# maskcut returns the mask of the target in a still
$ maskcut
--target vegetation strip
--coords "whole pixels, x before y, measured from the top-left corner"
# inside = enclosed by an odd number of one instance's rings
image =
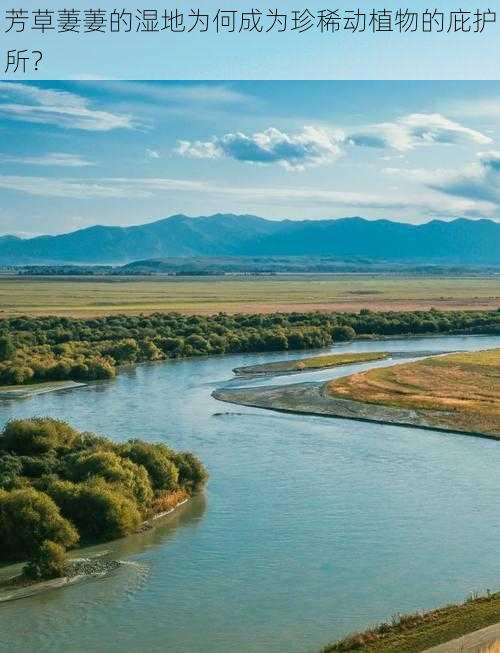
[[[64,577],[69,574],[65,551],[78,545],[91,544],[119,538],[149,526],[145,522],[160,514],[166,514],[201,488],[208,476],[201,462],[192,453],[176,452],[163,444],[153,444],[137,440],[118,443],[102,436],[78,431],[65,422],[49,418],[33,418],[8,422],[0,436],[0,563],[28,561],[23,570],[25,579],[36,580]]]
[[[335,342],[342,342],[364,337],[434,334],[496,334],[500,332],[500,311],[442,312],[434,310],[427,311],[375,313],[365,309],[359,313],[303,313],[259,315],[228,315],[223,313],[208,317],[173,314],[160,314],[132,316],[118,315],[86,320],[60,317],[33,318],[21,317],[0,320],[0,385],[16,386],[72,380],[78,382],[113,378],[120,366],[141,362],[218,354],[316,349],[329,347]]]
[[[321,653],[348,653],[356,651],[356,653],[417,653],[473,632],[500,621],[500,592],[492,593],[487,592],[486,596],[472,597],[460,604],[449,605],[435,610],[404,615],[396,615],[389,621],[359,633],[352,634],[324,648]]]
[[[279,361],[258,365],[254,365],[236,368],[232,371],[238,376],[258,374],[273,374],[281,372],[288,373],[330,368],[355,363],[368,362],[387,358],[390,354],[386,352],[369,352],[365,353],[332,354],[306,358]]]

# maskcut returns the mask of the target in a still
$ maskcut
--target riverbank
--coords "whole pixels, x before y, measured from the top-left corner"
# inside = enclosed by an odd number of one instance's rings
[[[12,601],[36,595],[50,590],[59,589],[82,581],[106,576],[116,571],[121,567],[127,565],[126,561],[103,557],[109,553],[105,552],[100,554],[69,559],[67,563],[67,570],[64,576],[38,582],[31,581],[24,576],[19,564],[14,566],[15,572],[10,576],[0,582],[0,603]],[[165,518],[171,515],[189,502],[189,498],[183,498],[179,502],[167,509],[152,516],[141,524],[135,533],[120,539],[125,540],[129,537],[151,530],[163,523]]]
[[[461,651],[478,652],[500,638],[500,592],[488,593],[484,596],[470,598],[463,603],[450,605],[430,611],[403,615],[396,615],[389,621],[361,632],[352,634],[324,648],[321,653],[350,653],[354,651],[358,653],[419,653],[425,651],[429,653],[457,653]]]
[[[500,438],[500,409],[497,360],[500,356],[500,349],[491,351],[430,357],[420,361],[370,370],[327,382],[215,390],[212,394],[214,398],[226,402],[286,412],[325,416],[459,433],[496,439]],[[384,400],[380,399],[381,379],[392,380],[392,384],[386,383]],[[423,396],[423,385],[434,390],[433,396]],[[419,371],[422,389],[417,388],[415,370]],[[391,378],[407,374],[406,388],[400,378]],[[373,380],[370,386],[367,381]],[[405,391],[408,396],[405,402]]]
[[[476,431],[460,431],[448,427],[444,424],[440,426],[418,411],[394,408],[333,397],[327,393],[327,383],[298,383],[291,385],[265,387],[226,389],[215,390],[211,395],[218,400],[235,404],[267,409],[282,412],[340,418],[345,419],[419,428],[464,434],[495,439],[500,437]]]
[[[43,383],[26,385],[0,386],[0,399],[25,398],[57,391],[82,387],[86,385],[85,383],[68,380],[62,381],[54,381]]]
[[[433,426],[466,432],[475,432],[500,438],[500,348],[475,352],[457,353],[430,357],[423,360],[382,368],[372,369],[328,382],[325,392],[335,398],[347,399],[393,410],[410,410],[423,417]]]

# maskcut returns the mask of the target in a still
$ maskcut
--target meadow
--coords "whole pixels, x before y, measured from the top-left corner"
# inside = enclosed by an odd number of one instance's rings
[[[462,353],[431,357],[416,362],[369,370],[330,382],[328,388],[331,395],[366,403],[381,404],[385,406],[415,410],[425,415],[433,425],[440,427],[500,436],[500,349],[469,353]]]
[[[496,309],[500,304],[500,277],[496,275],[472,276],[401,275],[379,274],[279,274],[270,276],[234,275],[199,277],[60,277],[24,277],[6,276],[0,277],[0,317],[20,315],[62,315],[80,317],[89,317],[119,313],[129,314],[176,311],[186,314],[214,314],[222,311],[232,313],[257,313],[321,311],[357,311],[363,308],[375,310],[426,310],[433,307],[443,310],[473,310]]]
[[[432,647],[455,639],[498,622],[500,610],[500,593],[488,593],[484,596],[472,596],[463,603],[450,605],[430,611],[404,615],[396,615],[388,622],[349,636],[324,648],[322,653],[349,653],[355,651],[359,653],[418,653]],[[477,638],[476,646],[462,649],[490,653],[498,652],[498,646],[484,644],[484,648],[480,646],[480,638]],[[460,649],[451,645],[449,651]]]
[[[287,373],[330,368],[355,363],[359,363],[380,360],[387,358],[389,354],[385,352],[368,352],[366,353],[333,354],[297,359],[293,359],[262,364],[237,368],[233,371],[238,375],[253,374],[273,374],[282,372]]]

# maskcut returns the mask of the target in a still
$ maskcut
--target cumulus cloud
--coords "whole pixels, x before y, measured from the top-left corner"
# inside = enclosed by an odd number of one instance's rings
[[[242,132],[228,133],[221,137],[216,137],[209,141],[180,141],[176,151],[183,156],[195,158],[207,158],[211,159],[225,157],[244,162],[260,164],[278,164],[290,170],[299,170],[333,160],[341,154],[340,144],[345,136],[339,131],[329,131],[315,127],[306,127],[300,132],[296,134],[289,134],[272,127],[264,131],[248,135]]]
[[[94,109],[88,99],[71,92],[44,88],[28,84],[11,82],[0,82],[0,117],[39,124],[53,125],[71,129],[102,132],[118,129],[133,128],[132,116]]]
[[[396,121],[370,125],[359,130],[352,131],[348,136],[348,142],[355,146],[393,149],[399,151],[407,151],[419,146],[439,143],[444,144],[450,144],[462,142],[471,142],[482,145],[488,144],[492,142],[491,138],[476,130],[469,128],[449,119],[438,113],[429,114],[415,113],[400,118]]]
[[[230,158],[239,161],[261,164],[278,164],[290,170],[302,170],[308,167],[332,162],[340,156],[347,147],[363,147],[392,150],[403,152],[425,145],[467,142],[480,145],[491,144],[491,138],[480,132],[453,121],[440,114],[415,113],[400,118],[393,122],[373,124],[357,129],[336,130],[310,126],[295,134],[286,133],[273,127],[250,135],[240,132],[230,133],[204,141],[179,141],[176,150],[182,156],[200,159]]]
[[[19,157],[14,156],[0,155],[0,162],[44,166],[67,167],[72,168],[92,166],[95,163],[79,155],[64,153],[48,153],[40,156],[29,156]]]

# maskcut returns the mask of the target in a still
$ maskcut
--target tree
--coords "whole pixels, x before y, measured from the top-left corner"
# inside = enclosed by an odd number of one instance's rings
[[[73,546],[78,540],[78,534],[74,527],[65,519],[61,515],[56,503],[47,495],[32,488],[27,488],[8,492],[0,491],[0,541],[2,545],[2,557],[9,559],[17,559],[30,558],[37,552],[44,541],[49,540],[65,547]]]
[[[348,341],[354,339],[356,335],[355,331],[352,327],[348,326],[334,326],[331,330],[331,335],[334,341]]]
[[[44,454],[50,451],[61,451],[68,450],[75,445],[79,437],[77,431],[63,421],[51,418],[32,418],[15,420],[8,422],[0,436],[0,450],[21,455],[35,455]]]
[[[0,361],[4,361],[10,359],[14,354],[16,350],[12,338],[9,336],[2,336],[0,339]]]
[[[190,452],[181,452],[175,455],[175,461],[179,470],[179,484],[187,489],[191,492],[195,491],[208,479],[208,474],[200,460]]]
[[[117,343],[117,344],[108,351],[109,355],[119,364],[129,362],[133,362],[136,360],[140,350],[136,340],[132,338],[126,338]]]
[[[119,493],[113,486],[102,479],[95,478],[76,486],[76,491],[63,509],[64,513],[77,527],[83,539],[94,541],[103,541],[115,539],[129,534],[135,531],[141,522],[141,517],[136,503],[127,497]]]
[[[49,540],[45,540],[23,568],[23,572],[26,577],[32,580],[38,580],[56,578],[64,576],[66,570],[67,564],[65,549],[61,545]]]
[[[153,499],[153,492],[148,473],[144,466],[136,464],[130,459],[121,457],[110,451],[99,451],[95,452],[83,452],[69,459],[66,465],[67,471],[73,481],[82,482],[98,476],[111,484],[117,484],[131,498],[137,502],[141,510],[146,511]]]
[[[152,483],[154,490],[173,490],[177,488],[179,476],[179,471],[172,458],[173,453],[167,446],[160,444],[153,444],[131,440],[124,448],[121,455],[131,460],[136,464],[144,466],[148,473]]]

